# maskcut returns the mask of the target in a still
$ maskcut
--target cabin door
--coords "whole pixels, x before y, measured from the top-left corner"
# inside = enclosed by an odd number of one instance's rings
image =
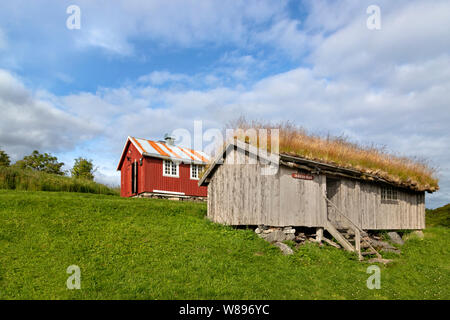
[[[138,164],[136,160],[132,163],[131,178],[131,193],[133,194],[137,194],[138,192]]]
[[[337,203],[336,198],[338,195],[340,184],[341,183],[339,179],[331,178],[327,177],[326,180],[326,190],[327,198],[331,201],[336,204]],[[336,212],[336,208],[333,206],[328,202],[327,203],[327,210],[328,220],[334,224],[334,225],[338,225],[340,220],[339,218],[339,214]]]

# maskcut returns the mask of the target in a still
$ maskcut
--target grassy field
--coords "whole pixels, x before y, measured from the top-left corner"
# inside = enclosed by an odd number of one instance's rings
[[[310,299],[450,299],[450,232],[448,228],[438,226],[427,229],[423,240],[412,238],[402,248],[402,255],[395,258],[395,262],[387,267],[381,266],[381,290],[369,290],[366,286],[368,264],[358,262],[354,256],[344,251],[312,244],[300,247],[293,256],[283,256],[278,249],[260,239],[251,230],[238,230],[212,223],[205,219],[206,205],[202,203],[175,202],[166,200],[125,199],[114,196],[73,193],[33,192],[0,190],[0,299]],[[67,290],[66,285],[67,275],[66,270],[69,265],[78,265],[81,269],[81,290]]]
[[[427,226],[444,226],[448,228],[450,228],[450,204],[445,205],[445,206],[432,210],[427,209],[426,214],[426,220]]]

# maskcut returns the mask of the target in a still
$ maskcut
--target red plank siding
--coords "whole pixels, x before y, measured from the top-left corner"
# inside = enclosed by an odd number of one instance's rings
[[[145,158],[144,161],[146,167],[145,174],[145,189],[151,192],[154,190],[159,190],[175,192],[182,192],[187,195],[196,196],[207,196],[207,187],[198,187],[198,180],[190,179],[190,164],[179,164],[179,178],[163,176],[163,160],[156,158]]]
[[[140,153],[132,143],[128,143],[125,150],[125,154],[123,162],[121,168],[121,197],[130,197],[136,194],[132,194],[131,176],[132,172],[132,164],[136,160],[139,164],[139,161],[142,156]],[[144,192],[144,171],[142,166],[138,166],[138,193]],[[127,159],[130,158],[130,160]]]

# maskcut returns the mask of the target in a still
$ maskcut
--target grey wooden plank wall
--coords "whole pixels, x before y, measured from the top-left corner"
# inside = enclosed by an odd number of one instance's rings
[[[252,164],[237,164],[232,162],[232,158],[242,157],[241,152],[235,152],[230,153],[225,160],[225,163],[217,168],[208,186],[208,217],[212,220],[216,222],[233,225],[251,225],[255,224],[278,225],[279,215],[279,196],[280,190],[278,174],[265,176],[260,173],[263,167],[260,163]]]
[[[328,206],[322,195],[326,192],[326,177],[322,175],[316,175],[313,180],[294,179],[291,174],[298,171],[282,165],[276,175],[262,175],[260,170],[264,167],[258,162],[254,164],[248,164],[248,157],[239,151],[233,151],[226,157],[224,165],[219,165],[208,186],[208,218],[216,222],[231,225],[255,225],[262,224],[272,226],[300,226],[317,227],[324,226],[326,219],[334,220],[338,227],[344,227],[349,224]],[[341,178],[339,182],[339,186],[331,199],[341,210],[346,215],[363,229],[421,229],[425,227],[425,214],[424,193],[410,192],[398,189],[398,201],[394,203],[381,203],[381,186],[375,183]]]
[[[380,229],[421,229],[425,227],[425,219],[424,192],[414,192],[401,189],[397,189],[398,201],[381,201],[381,186],[375,183],[345,179],[341,179],[340,187],[337,192],[330,200],[334,202],[340,210],[363,229],[371,230]],[[344,218],[337,218],[336,224],[341,227],[348,226]]]
[[[325,176],[315,176],[313,180],[293,179],[292,174],[298,170],[285,167],[281,167],[276,175],[261,175],[263,166],[259,162],[255,164],[236,164],[235,160],[239,157],[242,163],[244,158],[248,161],[248,157],[243,155],[241,151],[235,151],[228,154],[223,165],[219,165],[208,186],[208,217],[215,222],[233,225],[256,225],[261,224],[273,226],[323,226],[326,218],[326,203],[322,196],[325,186]]]

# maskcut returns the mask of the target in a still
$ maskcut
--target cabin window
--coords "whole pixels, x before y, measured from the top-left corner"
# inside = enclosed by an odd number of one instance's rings
[[[198,166],[194,164],[191,164],[190,169],[190,178],[193,179],[198,179]]]
[[[179,165],[176,163],[172,161],[168,160],[163,160],[163,176],[175,177],[179,177]]]
[[[384,202],[384,201],[389,202],[396,202],[398,198],[397,191],[396,189],[390,186],[386,186],[381,188],[381,201]]]
[[[190,178],[193,179],[198,180],[201,172],[203,170],[203,166],[194,164],[191,164],[190,169]]]

